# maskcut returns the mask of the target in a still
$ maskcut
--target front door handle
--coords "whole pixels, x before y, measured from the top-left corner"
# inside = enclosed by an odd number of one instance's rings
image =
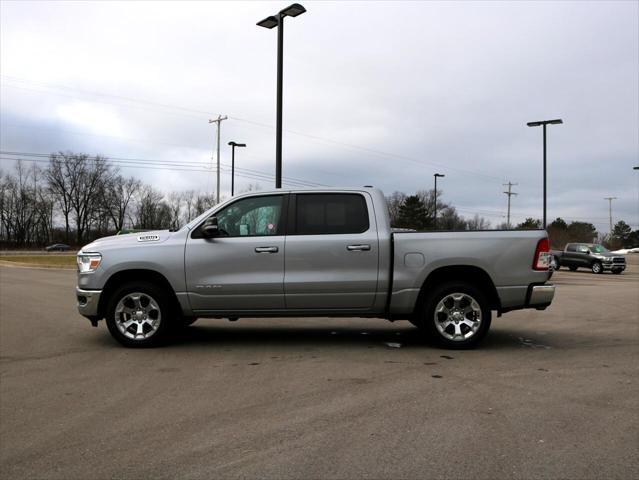
[[[369,251],[371,248],[369,244],[359,244],[357,245],[348,245],[347,248],[348,251]]]
[[[267,247],[256,247],[255,250],[256,253],[277,253],[278,251],[278,247],[276,246],[271,246]]]

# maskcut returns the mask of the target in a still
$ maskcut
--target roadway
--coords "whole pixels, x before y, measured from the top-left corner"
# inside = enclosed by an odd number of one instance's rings
[[[200,320],[166,348],[142,350],[123,349],[111,339],[103,322],[96,329],[76,313],[74,294],[75,272],[0,266],[0,477],[5,478],[191,478],[248,477],[275,478],[639,478],[639,266],[636,261],[624,275],[558,271],[552,279],[559,287],[555,303],[545,312],[529,311],[513,312],[493,321],[492,331],[480,348],[470,351],[445,351],[423,340],[409,323],[361,319],[282,319]]]

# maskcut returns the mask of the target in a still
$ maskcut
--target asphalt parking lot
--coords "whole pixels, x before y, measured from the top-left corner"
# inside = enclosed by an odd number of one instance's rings
[[[283,478],[639,478],[639,263],[635,257],[624,275],[558,271],[552,279],[560,287],[554,304],[546,312],[518,311],[493,320],[492,332],[478,350],[444,351],[423,340],[408,323],[360,319],[243,319],[235,323],[219,320],[199,320],[166,349],[126,350],[112,341],[103,322],[96,329],[76,313],[74,295],[75,271],[0,267],[0,477],[5,478],[217,478],[240,477]]]

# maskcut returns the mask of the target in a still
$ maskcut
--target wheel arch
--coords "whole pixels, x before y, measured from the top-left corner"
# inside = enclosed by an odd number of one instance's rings
[[[467,282],[479,289],[485,294],[489,302],[491,310],[501,311],[501,304],[498,293],[493,281],[486,271],[479,267],[468,265],[454,265],[441,267],[434,270],[427,276],[421,287],[415,307],[414,313],[419,312],[420,308],[423,304],[429,291],[434,287],[443,283],[455,281],[460,281]]]
[[[167,278],[159,272],[148,269],[129,269],[119,271],[111,275],[103,287],[98,306],[98,318],[104,318],[109,300],[116,289],[125,283],[140,281],[152,283],[164,289],[169,297],[172,306],[178,313],[180,310],[180,305],[174,290]]]

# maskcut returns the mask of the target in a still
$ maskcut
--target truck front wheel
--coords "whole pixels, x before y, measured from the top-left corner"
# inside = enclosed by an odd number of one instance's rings
[[[428,294],[424,303],[423,316],[421,320],[424,330],[441,345],[447,348],[458,349],[467,349],[476,346],[488,332],[491,322],[491,310],[485,294],[473,285],[465,282],[450,282],[436,288]]]
[[[128,347],[149,347],[158,345],[164,342],[168,336],[171,326],[173,313],[166,291],[154,284],[146,282],[132,282],[123,285],[115,291],[109,300],[106,311],[106,324],[112,336],[121,344]]]

